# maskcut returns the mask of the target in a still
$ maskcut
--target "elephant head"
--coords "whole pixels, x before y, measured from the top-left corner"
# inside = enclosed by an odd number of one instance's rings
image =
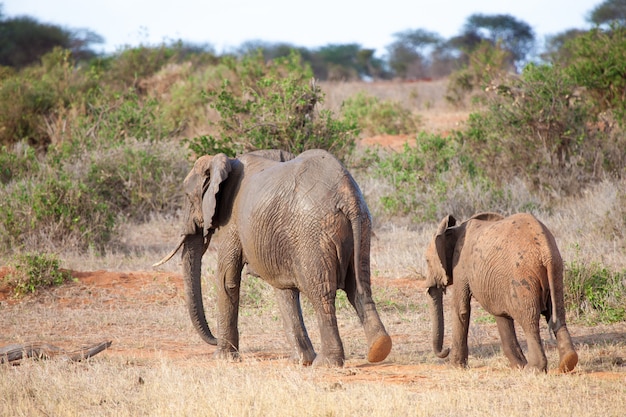
[[[438,357],[443,358],[448,357],[449,349],[442,350],[444,330],[443,305],[443,295],[447,287],[453,284],[454,279],[453,272],[454,254],[460,239],[464,237],[466,221],[457,226],[457,220],[451,215],[447,215],[440,223],[437,230],[426,251],[426,258],[428,273],[424,287],[428,288],[431,301],[430,305],[431,319],[433,324],[432,335],[433,350]],[[504,219],[500,214],[487,212],[474,215],[468,221],[473,219],[489,221],[494,221]]]
[[[188,200],[185,210],[185,217],[183,221],[183,235],[196,235],[201,229],[205,238],[210,238],[211,231],[215,229],[217,225],[216,213],[217,205],[217,195],[220,189],[220,185],[228,176],[231,171],[231,160],[224,154],[218,154],[214,156],[205,155],[199,158],[195,163],[193,168],[184,180],[183,187]]]
[[[221,220],[228,214],[223,212],[228,208],[223,202],[225,192],[220,192],[220,187],[240,162],[236,159],[229,158],[225,154],[221,153],[213,156],[206,155],[199,158],[183,182],[183,188],[187,199],[184,209],[182,229],[182,239],[176,248],[153,266],[158,266],[168,261],[182,248],[182,259],[185,290],[188,309],[193,324],[203,340],[215,346],[218,342],[211,332],[206,319],[201,290],[201,263],[202,257],[209,245],[212,235],[219,226]],[[293,154],[280,150],[261,150],[248,153],[275,161],[282,162],[296,158]]]
[[[218,196],[221,182],[225,181],[232,169],[232,161],[224,154],[218,154],[214,156],[202,156],[195,163],[193,168],[184,180],[183,186],[187,199],[183,221],[182,260],[185,291],[189,313],[193,324],[203,340],[209,344],[216,345],[217,341],[211,332],[205,315],[201,289],[201,261],[217,225]]]
[[[434,237],[427,248],[426,253],[426,258],[428,269],[427,282],[423,285],[428,288],[428,292],[431,301],[430,306],[431,319],[433,324],[432,331],[432,337],[433,349],[436,355],[441,358],[447,357],[450,349],[442,350],[443,344],[444,327],[443,306],[443,294],[447,286],[452,284],[452,256],[457,239],[456,228],[456,219],[452,216],[448,214],[441,222]]]

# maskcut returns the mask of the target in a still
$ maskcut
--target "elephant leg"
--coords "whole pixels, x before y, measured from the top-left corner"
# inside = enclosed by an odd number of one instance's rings
[[[218,263],[217,286],[218,322],[217,328],[218,342],[215,356],[224,359],[237,359],[239,347],[238,316],[240,296],[241,273],[243,266],[239,257],[235,256],[231,257],[224,256]]]
[[[451,359],[452,363],[459,366],[466,367],[468,359],[468,335],[471,311],[471,295],[468,287],[460,286],[454,290],[453,299],[452,326],[452,336]]]
[[[315,310],[321,337],[321,351],[314,359],[313,366],[342,367],[345,359],[343,345],[339,334],[336,316],[335,299],[336,291],[328,291],[316,297],[308,296]]]
[[[507,317],[497,316],[496,321],[502,345],[504,355],[506,356],[510,363],[511,368],[518,368],[522,369],[526,366],[527,362],[518,341],[516,334],[513,320]]]
[[[376,309],[375,304],[371,296],[371,290],[369,282],[362,282],[363,294],[359,294],[356,290],[356,284],[354,280],[348,280],[346,287],[347,298],[354,308],[364,329],[368,346],[368,361],[374,363],[384,360],[390,352],[392,347],[392,341],[385,328]]]
[[[528,345],[528,359],[527,368],[531,370],[546,372],[547,370],[547,360],[540,336],[539,321],[539,314],[521,321],[521,325],[524,331]]]
[[[578,356],[575,350],[567,327],[564,325],[556,331],[557,345],[560,359],[559,370],[564,373],[572,371],[578,362]]]
[[[278,302],[288,343],[294,348],[293,360],[307,366],[312,364],[316,355],[305,326],[300,303],[300,292],[295,289],[274,289]]]

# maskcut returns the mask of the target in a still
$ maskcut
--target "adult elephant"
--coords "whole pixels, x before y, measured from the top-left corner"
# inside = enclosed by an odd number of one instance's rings
[[[379,362],[386,358],[391,349],[392,342],[381,321],[371,295],[369,258],[371,227],[370,214],[358,186],[350,174],[334,156],[324,150],[309,150],[296,157],[280,151],[261,151],[230,158],[223,154],[200,157],[184,181],[184,190],[188,198],[184,211],[183,239],[177,248],[159,263],[166,261],[182,246],[182,259],[188,306],[193,324],[204,340],[217,346],[216,356],[227,358],[237,357],[239,348],[238,315],[242,267],[246,264],[248,272],[261,277],[275,288],[288,342],[293,348],[295,359],[307,365],[343,366],[345,357],[335,314],[335,298],[337,289],[343,289],[363,325],[369,349],[367,358],[371,362]],[[219,230],[217,277],[217,341],[213,336],[205,318],[200,283],[201,259],[215,230]],[[307,296],[315,310],[321,336],[321,352],[316,355],[304,324],[299,297],[301,292]]]
[[[442,220],[434,237],[427,248],[426,255],[428,274],[425,285],[431,298],[431,312],[433,323],[433,348],[437,356],[445,358],[451,349],[442,350],[444,329],[442,295],[448,285],[453,285],[452,306],[452,363],[462,366],[467,366],[468,352],[467,338],[470,316],[470,297],[474,297],[486,311],[495,316],[504,352],[512,367],[547,371],[547,361],[540,337],[539,324],[540,315],[544,315],[550,329],[556,336],[560,360],[559,369],[563,372],[571,371],[579,361],[566,326],[563,296],[563,262],[554,238],[545,225],[529,214],[516,214],[506,218],[496,213],[481,213],[458,225],[451,215]],[[515,333],[514,320],[521,325],[528,343],[528,362],[523,354]]]

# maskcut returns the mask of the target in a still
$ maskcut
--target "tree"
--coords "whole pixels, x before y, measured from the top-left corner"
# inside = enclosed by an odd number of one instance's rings
[[[579,29],[570,29],[563,32],[547,37],[546,41],[545,50],[541,55],[541,58],[549,62],[555,62],[566,61],[570,58],[568,55],[568,51],[565,47],[567,42],[579,36],[583,35],[588,31]]]
[[[91,58],[97,54],[89,48],[89,45],[103,42],[103,37],[87,29],[71,30],[64,29],[56,25],[40,23],[32,17],[24,16],[6,19],[0,12],[0,65],[18,68],[22,68],[36,62],[44,55],[57,47],[70,50],[77,60]]]
[[[393,35],[396,39],[392,44],[387,47],[388,55],[388,62],[391,69],[395,72],[397,76],[404,78],[422,78],[431,76],[430,69],[430,62],[429,55],[444,41],[439,34],[422,29],[416,29],[399,32]]]
[[[605,25],[609,25],[614,22],[621,26],[626,26],[626,0],[605,0],[604,2],[596,6],[590,13],[588,20],[598,26]]]
[[[473,14],[467,20],[463,29],[463,33],[459,39],[469,43],[463,46],[469,47],[469,52],[481,42],[475,42],[479,39],[489,41],[494,45],[500,43],[504,49],[508,50],[511,54],[511,60],[513,64],[519,67],[525,60],[535,47],[535,35],[531,27],[525,22],[519,20],[508,14],[489,15],[481,14]]]

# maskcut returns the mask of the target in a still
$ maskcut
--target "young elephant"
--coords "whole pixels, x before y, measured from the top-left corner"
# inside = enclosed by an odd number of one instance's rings
[[[452,344],[451,359],[454,364],[466,367],[468,356],[468,330],[470,318],[470,297],[474,297],[486,311],[495,316],[504,352],[512,368],[529,368],[547,372],[547,361],[540,337],[539,324],[540,315],[544,315],[550,328],[556,336],[560,361],[559,369],[563,372],[572,371],[578,361],[565,321],[565,313],[563,297],[563,262],[554,238],[545,225],[529,214],[516,214],[505,218],[497,213],[481,213],[458,225],[451,215],[443,219],[426,252],[428,275],[425,285],[432,300],[431,311],[433,322],[433,348],[437,357],[446,358],[451,349],[442,350],[444,329],[442,295],[447,286],[454,284],[452,318]],[[528,362],[523,354],[515,333],[514,320],[521,325],[528,343]]]

